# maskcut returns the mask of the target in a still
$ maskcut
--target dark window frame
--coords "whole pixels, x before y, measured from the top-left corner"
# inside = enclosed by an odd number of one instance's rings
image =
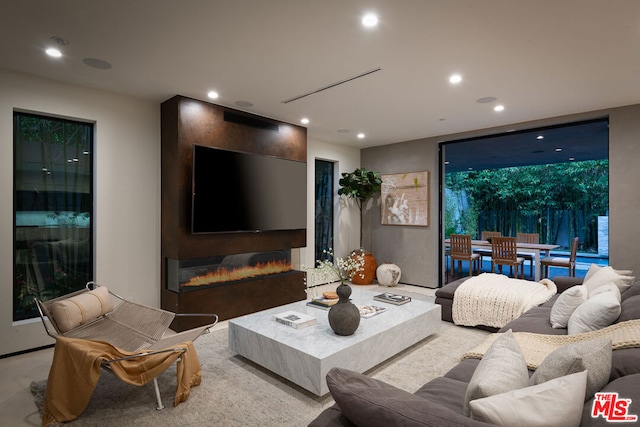
[[[13,292],[12,315],[13,321],[27,320],[38,316],[33,298],[37,297],[46,300],[81,288],[94,277],[94,146],[95,131],[93,122],[61,118],[49,115],[15,110],[13,116],[13,267],[12,282]]]

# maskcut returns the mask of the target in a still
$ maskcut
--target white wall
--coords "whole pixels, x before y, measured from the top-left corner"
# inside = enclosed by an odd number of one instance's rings
[[[315,229],[314,225],[315,203],[315,159],[335,162],[334,171],[335,175],[334,212],[334,243],[336,256],[344,257],[352,250],[359,247],[360,243],[359,229],[360,231],[360,214],[356,205],[344,206],[337,194],[339,174],[346,172],[351,172],[360,166],[360,149],[309,139],[307,149],[307,247],[300,250],[300,261],[302,265],[310,267],[314,265],[314,241]]]
[[[160,306],[160,108],[158,104],[112,93],[50,81],[0,69],[0,150],[3,154],[0,158],[0,298],[0,355],[54,343],[46,334],[39,320],[12,322],[13,220],[13,110],[20,110],[94,122],[95,126],[95,277],[98,282],[110,287],[117,293],[142,303],[154,306]]]

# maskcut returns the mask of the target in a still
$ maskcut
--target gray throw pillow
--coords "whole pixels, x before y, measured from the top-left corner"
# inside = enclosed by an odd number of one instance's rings
[[[511,330],[507,330],[498,337],[487,351],[479,363],[467,387],[464,403],[463,414],[468,417],[470,413],[469,401],[490,396],[525,387],[529,384],[529,377],[527,365],[522,352]]]
[[[610,377],[612,361],[612,344],[610,339],[595,339],[565,345],[550,353],[543,361],[530,378],[529,385],[536,385],[557,378],[578,372],[588,371],[585,400],[589,399],[607,383]]]
[[[397,388],[382,381],[371,378],[356,372],[340,368],[332,368],[326,375],[327,384],[332,396],[342,412],[356,426],[379,427],[399,426],[416,427],[471,426],[473,421],[457,412],[438,404]]]

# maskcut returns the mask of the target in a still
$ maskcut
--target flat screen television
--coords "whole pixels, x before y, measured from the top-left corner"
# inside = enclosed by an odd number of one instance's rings
[[[306,163],[269,156],[234,151],[198,145],[193,145],[192,205],[191,230],[193,234],[229,232],[255,232],[306,229]]]

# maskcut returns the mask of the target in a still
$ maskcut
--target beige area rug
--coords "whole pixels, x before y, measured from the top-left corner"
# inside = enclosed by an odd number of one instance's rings
[[[176,407],[171,406],[176,386],[175,365],[158,378],[165,410],[155,411],[155,396],[152,383],[139,387],[131,386],[120,381],[113,375],[103,371],[98,385],[87,408],[80,418],[64,425],[75,426],[219,426],[258,426],[262,427],[305,426],[323,410],[334,403],[330,394],[318,397],[243,358],[232,353],[227,346],[228,340],[227,329],[222,327],[209,334],[201,337],[195,342],[202,367],[202,384],[192,389],[189,399]],[[488,332],[457,326],[443,321],[440,331],[366,373],[408,391],[413,392],[430,380],[443,374],[456,364],[464,353],[483,341]],[[42,408],[46,380],[34,381],[31,386],[38,408]]]

